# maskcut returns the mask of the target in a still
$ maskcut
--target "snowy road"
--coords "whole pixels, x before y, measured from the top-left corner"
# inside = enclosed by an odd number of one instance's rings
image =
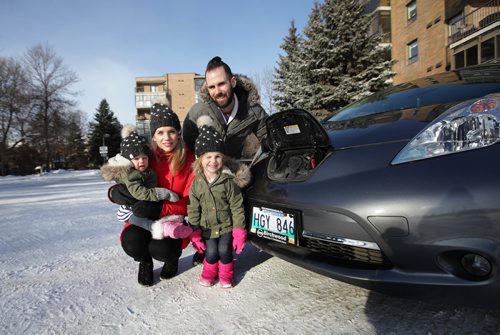
[[[0,334],[136,334],[141,333],[168,334],[440,334],[445,333],[500,334],[500,311],[432,305],[414,301],[387,297],[324,277],[265,254],[248,245],[237,261],[236,274],[236,286],[230,290],[202,287],[197,283],[201,268],[189,266],[194,249],[188,247],[181,258],[179,275],[170,280],[157,281],[153,287],[145,288],[136,283],[137,265],[122,252],[118,238],[121,227],[114,217],[116,206],[107,201],[106,192],[109,185],[101,179],[97,171],[58,171],[42,176],[12,177],[0,177],[0,284]],[[157,279],[162,264],[155,263]]]

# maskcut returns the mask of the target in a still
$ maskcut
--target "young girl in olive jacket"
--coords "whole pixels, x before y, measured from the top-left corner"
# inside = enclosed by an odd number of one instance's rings
[[[212,286],[218,276],[221,288],[232,288],[234,270],[233,248],[240,255],[246,240],[246,235],[243,199],[240,188],[246,185],[250,180],[250,173],[248,168],[243,165],[235,166],[236,175],[224,164],[223,141],[220,134],[213,128],[209,117],[203,116],[198,121],[200,132],[195,144],[195,154],[197,159],[194,165],[194,171],[195,177],[190,188],[188,211],[189,224],[193,230],[190,240],[199,253],[205,252],[200,284],[204,286]]]

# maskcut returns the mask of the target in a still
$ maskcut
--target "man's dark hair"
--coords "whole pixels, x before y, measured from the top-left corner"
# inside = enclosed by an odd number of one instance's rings
[[[232,76],[233,78],[233,74],[229,66],[224,62],[222,60],[219,56],[216,56],[209,61],[206,68],[205,74],[210,71],[214,69],[219,67],[223,67],[225,71],[231,79]]]

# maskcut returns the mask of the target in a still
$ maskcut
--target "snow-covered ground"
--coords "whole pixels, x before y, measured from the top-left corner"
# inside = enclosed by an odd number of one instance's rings
[[[238,258],[236,268],[236,286],[225,291],[217,287],[206,288],[197,284],[201,267],[191,267],[191,258],[194,251],[190,245],[183,253],[178,276],[171,279],[158,281],[161,263],[155,263],[156,284],[146,289],[136,282],[137,264],[122,251],[118,240],[122,225],[115,219],[116,206],[107,200],[106,192],[110,184],[102,180],[97,170],[85,171],[55,171],[41,176],[11,177],[0,177],[0,334],[170,334],[371,334],[500,333],[500,317],[496,311],[431,305],[419,302],[387,297],[324,277],[270,256],[248,245]]]

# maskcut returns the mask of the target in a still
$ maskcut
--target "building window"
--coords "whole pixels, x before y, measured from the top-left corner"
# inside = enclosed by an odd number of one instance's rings
[[[412,22],[416,20],[417,14],[417,9],[416,0],[414,0],[407,4],[407,20]]]
[[[499,58],[500,58],[500,35],[497,35],[496,38],[496,56],[494,57]]]
[[[407,45],[408,53],[408,64],[412,64],[418,61],[418,42],[419,41],[415,40],[413,41]]]
[[[390,11],[381,11],[380,14],[380,23],[381,31],[383,34],[383,38],[382,42],[385,43],[391,43],[391,22]]]
[[[462,51],[454,55],[455,65],[455,69],[463,68],[465,65],[465,58],[464,51]]]
[[[472,66],[482,63],[487,63],[499,58],[500,52],[500,35],[497,35],[481,42],[479,44],[473,45],[464,50],[463,49],[453,55],[454,61],[454,68],[457,69],[465,67]]]
[[[137,121],[136,124],[136,130],[139,135],[144,137],[149,138],[151,137],[150,134],[149,120],[147,121]]]
[[[483,63],[495,58],[495,42],[494,38],[491,38],[481,43],[481,63]]]
[[[151,86],[150,88],[152,93],[158,92],[158,86],[156,85],[151,85]]]
[[[467,49],[466,52],[466,66],[478,65],[478,46],[476,45],[472,47]]]

